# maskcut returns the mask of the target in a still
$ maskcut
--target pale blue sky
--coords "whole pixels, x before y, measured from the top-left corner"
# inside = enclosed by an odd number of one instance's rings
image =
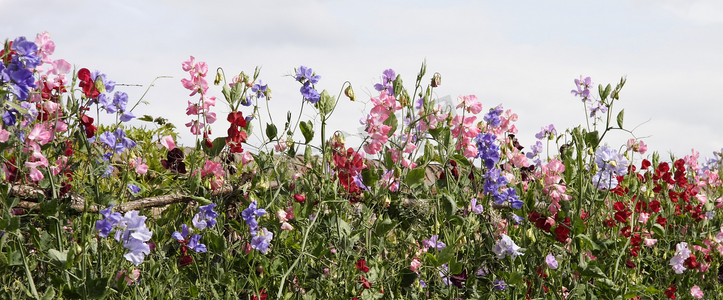
[[[723,147],[723,122],[720,117],[723,103],[723,1],[649,0],[623,1],[318,1],[40,1],[0,0],[0,37],[13,39],[18,36],[34,37],[36,33],[48,30],[57,44],[55,58],[63,58],[79,67],[101,70],[120,83],[147,84],[161,74],[175,77],[158,81],[147,96],[150,106],[140,106],[136,113],[167,117],[178,126],[185,143],[193,141],[183,124],[189,121],[184,112],[188,95],[179,82],[185,75],[180,66],[190,54],[214,67],[223,66],[229,76],[242,70],[252,72],[255,65],[263,66],[261,77],[273,90],[273,111],[278,123],[289,108],[296,112],[300,102],[297,83],[287,76],[299,65],[307,65],[323,76],[318,87],[336,95],[343,81],[351,80],[359,99],[366,100],[384,69],[392,68],[402,75],[406,83],[412,84],[422,61],[426,59],[429,71],[442,73],[443,84],[437,91],[439,97],[477,94],[486,109],[501,104],[519,114],[520,143],[528,147],[541,126],[554,123],[559,131],[585,122],[581,102],[570,94],[574,79],[580,75],[591,76],[595,83],[615,83],[624,75],[629,79],[617,108],[625,108],[627,128],[639,126],[635,131],[654,150],[686,155],[693,147],[706,157]],[[358,130],[358,121],[369,108],[360,103],[343,102],[329,124],[354,135]],[[219,101],[216,109],[222,120],[212,127],[217,136],[226,133],[223,118],[228,109]],[[139,98],[145,88],[125,87],[131,98]],[[630,136],[614,134],[608,142],[615,147]],[[211,91],[221,97],[218,89]]]

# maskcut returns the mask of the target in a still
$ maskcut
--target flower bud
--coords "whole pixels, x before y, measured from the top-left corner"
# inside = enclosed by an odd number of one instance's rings
[[[271,100],[272,99],[272,95],[271,88],[267,87],[265,91],[264,92],[264,96],[265,96],[267,100]]]
[[[434,87],[438,87],[440,84],[441,86],[441,74],[435,72],[431,80],[431,86]]]
[[[345,90],[344,92],[347,97],[352,101],[355,101],[355,97],[354,92],[351,85],[349,85]]]
[[[221,82],[223,78],[222,79],[222,74],[219,72],[217,72],[217,73],[214,80],[214,85],[219,86]]]

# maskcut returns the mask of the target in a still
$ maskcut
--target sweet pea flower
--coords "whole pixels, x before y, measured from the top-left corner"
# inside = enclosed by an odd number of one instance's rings
[[[211,203],[204,206],[199,207],[200,210],[193,218],[192,222],[195,228],[202,230],[206,228],[212,228],[216,223],[216,218],[218,217],[218,213],[213,210],[217,204]]]
[[[550,269],[557,269],[558,267],[558,263],[556,259],[552,254],[548,254],[545,259],[545,261],[547,265]]]
[[[519,251],[520,247],[516,245],[510,237],[505,234],[500,234],[501,237],[493,248],[493,252],[496,254],[498,259],[502,259],[508,256],[514,257],[523,255],[525,254]]]
[[[704,295],[703,291],[701,290],[699,286],[696,285],[691,288],[690,292],[693,297],[697,299],[702,299]]]

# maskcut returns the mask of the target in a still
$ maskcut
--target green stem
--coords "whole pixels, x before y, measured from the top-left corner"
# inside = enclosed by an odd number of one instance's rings
[[[323,202],[318,205],[315,216],[311,223],[304,233],[304,237],[302,243],[301,249],[300,250],[300,254],[289,268],[284,274],[279,285],[279,289],[277,293],[276,299],[280,299],[283,292],[284,284],[286,279],[298,263],[303,256],[308,238],[308,235],[316,221],[316,220],[320,218],[319,214],[321,210],[321,208],[327,203]]]
[[[17,243],[21,254],[26,275],[31,292],[35,299],[40,299],[36,288],[34,282],[32,275],[32,274],[27,263],[27,258],[25,254],[23,249],[23,245],[18,241],[15,242]]]

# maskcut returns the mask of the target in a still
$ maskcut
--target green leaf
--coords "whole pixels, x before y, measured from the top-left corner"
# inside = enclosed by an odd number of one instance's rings
[[[383,124],[391,127],[391,128],[387,134],[388,136],[392,136],[396,130],[398,126],[398,121],[395,114],[391,113],[393,114],[389,114],[388,118],[383,122]]]
[[[215,157],[219,155],[225,146],[226,144],[225,137],[219,137],[215,139],[214,139],[212,143],[212,147],[207,147],[205,143],[202,143],[203,147],[203,151],[209,156],[211,157]]]
[[[443,208],[446,213],[446,215],[448,218],[453,216],[456,212],[457,208],[457,204],[454,198],[448,194],[444,194],[443,197],[444,201],[442,203]]]
[[[47,254],[51,261],[55,264],[59,266],[64,266],[67,260],[68,249],[61,252],[55,249],[50,249]]]
[[[589,132],[585,133],[585,141],[588,146],[594,148],[596,148],[599,142],[599,135],[598,131],[592,131],[594,132]]]
[[[43,295],[42,300],[49,300],[54,299],[56,298],[56,294],[55,290],[52,286],[50,287],[49,287]]]
[[[266,135],[269,140],[273,140],[277,135],[277,130],[276,126],[272,123],[273,124],[269,124],[267,123],[266,131]]]
[[[389,217],[384,218],[382,221],[377,223],[375,230],[377,235],[381,237],[384,236],[395,227],[396,227],[398,223],[394,223]]]
[[[300,123],[300,128],[303,135],[305,139],[305,144],[308,144],[313,138],[314,137],[313,124],[311,121],[303,121],[301,122]]]
[[[601,100],[605,100],[610,94],[612,88],[610,84],[608,84],[605,88],[601,95]]]
[[[151,116],[149,115],[145,115],[142,117],[138,118],[138,120],[143,121],[149,122],[153,122],[154,120],[155,119]]]
[[[228,85],[224,85],[222,89],[222,93],[224,96],[226,100],[229,104],[232,104],[233,102],[231,98],[231,89]]]
[[[418,276],[416,273],[409,268],[406,268],[401,270],[400,275],[400,287],[408,287],[412,285],[416,280]]]
[[[600,248],[595,242],[590,239],[590,237],[584,234],[579,234],[574,238],[578,238],[582,240],[587,242],[591,246],[593,250],[599,250]]]
[[[623,128],[624,108],[618,114],[616,119],[617,121],[617,125],[620,127],[618,128]]]
[[[658,238],[665,236],[665,228],[661,225],[657,223],[656,222],[653,226],[652,230]]]
[[[435,266],[440,266],[451,261],[454,256],[454,251],[451,246],[443,249],[436,255],[437,265]]]
[[[204,197],[191,195],[189,195],[185,196],[192,199],[195,201],[199,202],[199,204],[203,205],[207,205],[211,203],[212,203],[212,201]]]
[[[426,172],[426,168],[420,167],[409,171],[405,179],[406,182],[410,187],[424,183],[425,174]]]
[[[373,187],[375,183],[379,180],[379,177],[374,170],[374,169],[373,165],[368,168],[362,169],[361,173],[362,175],[363,183],[368,187]]]
[[[316,105],[322,115],[328,115],[333,109],[335,102],[335,100],[333,96],[329,95],[329,93],[325,90],[324,89],[321,93],[320,97],[320,101],[318,101]]]

